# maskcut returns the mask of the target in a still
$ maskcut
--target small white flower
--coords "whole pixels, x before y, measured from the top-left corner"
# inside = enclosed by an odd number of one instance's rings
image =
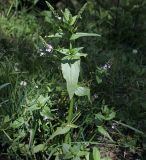
[[[47,47],[46,52],[51,52],[52,49],[49,48],[49,50]]]
[[[38,86],[37,85],[34,87],[38,89]]]
[[[114,123],[113,123],[111,128],[114,129],[115,129],[117,125]]]
[[[106,70],[111,68],[111,65],[110,64],[106,64],[100,68],[102,68],[102,69]]]
[[[20,84],[22,86],[26,86],[27,84],[27,82],[25,81],[21,81]]]
[[[20,70],[15,66],[14,65],[14,70],[17,72]]]
[[[61,17],[57,17],[59,21],[60,19],[61,21]]]
[[[47,52],[51,52],[53,49],[52,45],[48,44],[47,43],[46,50]]]
[[[19,67],[18,69],[19,63],[15,63],[14,65],[14,69],[17,73],[19,71]]]
[[[46,53],[42,52],[41,51],[40,56],[44,56],[45,54]]]
[[[98,94],[95,93],[93,96],[95,100],[96,99],[98,98]]]
[[[132,52],[133,54],[137,54],[138,52],[138,50],[137,49],[133,49]]]
[[[61,17],[57,16],[54,16],[59,20],[61,20]]]

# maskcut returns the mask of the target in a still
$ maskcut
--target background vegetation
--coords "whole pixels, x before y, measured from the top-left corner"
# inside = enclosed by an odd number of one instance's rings
[[[81,159],[90,160],[106,159],[119,160],[134,160],[138,159],[142,160],[146,160],[146,97],[146,58],[145,54],[146,48],[146,24],[145,20],[146,8],[146,0],[73,0],[47,1],[54,7],[54,11],[59,14],[56,18],[44,0],[7,0],[5,1],[0,1],[0,158],[5,160],[36,159],[40,160],[55,159],[72,159],[77,160]],[[79,97],[75,96],[75,100],[72,119],[71,123],[67,123],[69,104],[69,98],[66,87],[65,81],[61,72],[61,55],[57,53],[57,49],[62,47],[66,48],[69,43],[67,35],[59,39],[48,38],[47,36],[60,32],[60,25],[67,32],[70,28],[69,24],[62,23],[62,13],[67,7],[73,15],[77,15],[82,7],[87,1],[87,5],[76,25],[78,32],[95,33],[101,35],[100,37],[83,37],[73,42],[74,47],[84,47],[83,52],[89,56],[81,58],[81,68],[79,80],[84,85],[89,87],[91,92],[90,96],[91,102],[85,97]],[[52,45],[51,51],[47,52],[45,43]],[[64,140],[70,135],[68,141]]]

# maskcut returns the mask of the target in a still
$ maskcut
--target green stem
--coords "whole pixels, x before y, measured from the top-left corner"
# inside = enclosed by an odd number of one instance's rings
[[[70,102],[69,110],[68,111],[67,124],[70,124],[72,120],[73,114],[73,110],[74,102],[73,97]],[[65,136],[65,143],[70,143],[71,141],[71,139],[70,132],[66,134],[68,135]]]
[[[70,102],[70,107],[69,108],[67,122],[68,124],[72,122],[71,121],[73,116],[73,111],[74,99],[72,98]]]

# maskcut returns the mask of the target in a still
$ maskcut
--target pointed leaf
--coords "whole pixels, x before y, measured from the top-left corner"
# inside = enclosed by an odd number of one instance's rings
[[[125,124],[119,121],[115,121],[113,122],[117,122],[116,123],[121,125],[134,131],[140,134],[145,135],[145,133],[127,124]]]
[[[100,154],[100,150],[99,152],[98,148],[94,147],[93,150],[93,160],[101,160],[101,159],[100,156],[101,158]]]
[[[10,83],[6,83],[2,85],[0,85],[0,90],[9,85],[10,85]]]
[[[90,156],[90,152],[89,151],[85,157],[86,160],[89,160]]]
[[[66,7],[65,12],[63,12],[64,18],[68,23],[69,21],[72,16],[69,10],[69,8],[68,10]]]
[[[49,139],[50,139],[50,140],[59,135],[62,135],[68,133],[66,132],[70,132],[68,131],[72,128],[68,126],[64,126],[66,127],[58,127],[56,131],[51,135]]]
[[[46,3],[49,8],[55,17],[56,17],[60,16],[58,14],[53,7],[47,0]]]
[[[80,157],[76,157],[74,158],[72,159],[74,160],[81,160]]]
[[[89,102],[90,100],[90,89],[87,87],[80,87],[80,86],[76,89],[75,94],[78,96],[88,96]]]
[[[62,38],[63,34],[64,33],[58,33],[54,34],[46,36],[44,37],[53,38]]]
[[[79,53],[79,52],[75,54],[75,56],[82,57],[86,57],[88,55],[84,53]]]
[[[77,17],[78,16],[73,16],[71,19],[70,25],[74,25],[75,21],[76,23]]]
[[[40,144],[33,147],[33,153],[37,153],[44,150],[45,146],[45,144]]]
[[[22,117],[21,117],[17,119],[11,124],[12,129],[13,128],[18,128],[24,124],[25,122],[24,118]]]
[[[74,34],[73,34],[70,39],[70,40],[74,40],[79,38],[82,37],[94,36],[98,36],[99,37],[101,35],[94,33],[86,33],[78,32]]]
[[[76,90],[79,76],[80,68],[80,60],[75,60],[74,62],[70,63],[70,61],[66,61],[66,62],[64,61],[61,65],[62,72],[63,76],[67,83],[67,90],[69,94],[70,99],[72,99],[73,96]]]
[[[70,50],[68,49],[60,48],[62,49],[57,49],[57,51],[65,55],[69,55],[70,54]]]
[[[62,145],[63,153],[66,153],[64,154],[68,153],[71,146],[70,144],[63,143]]]
[[[101,160],[113,160],[109,157],[104,157],[106,158],[102,158]]]
[[[108,138],[112,141],[113,141],[113,140],[109,134],[102,126],[98,126],[98,131],[104,136]]]
[[[47,107],[49,106],[45,106],[40,113],[40,115],[44,117],[46,120],[46,118],[50,120],[53,120],[53,114],[51,112],[50,108]]]
[[[81,16],[85,9],[87,5],[87,3],[85,3],[81,9],[79,11],[77,15],[77,18],[81,18]]]

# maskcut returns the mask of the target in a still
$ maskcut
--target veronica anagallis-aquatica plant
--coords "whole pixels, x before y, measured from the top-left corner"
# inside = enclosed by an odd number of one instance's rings
[[[67,7],[64,11],[61,11],[62,15],[62,17],[57,13],[51,5],[50,3],[46,2],[53,15],[56,20],[56,24],[59,30],[56,34],[45,36],[51,39],[52,38],[58,38],[64,42],[65,41],[68,46],[68,47],[60,46],[56,49],[53,50],[56,51],[62,55],[61,62],[61,69],[63,77],[66,81],[67,91],[69,95],[70,106],[69,106],[67,119],[67,123],[61,127],[58,127],[56,131],[50,136],[49,140],[50,140],[57,136],[57,135],[66,134],[65,141],[67,143],[71,141],[71,138],[69,132],[71,128],[76,128],[77,126],[73,124],[73,118],[74,100],[74,96],[87,96],[90,102],[91,102],[90,97],[90,90],[89,88],[85,86],[79,85],[79,81],[80,67],[81,57],[85,57],[88,55],[84,53],[82,53],[83,47],[75,47],[75,43],[77,39],[81,37],[92,36],[100,36],[99,34],[93,33],[89,33],[77,32],[78,27],[77,24],[78,20],[81,19],[81,16],[86,7],[87,3],[80,9],[77,15],[73,16]],[[48,45],[45,40],[41,37],[40,37],[46,47]]]

